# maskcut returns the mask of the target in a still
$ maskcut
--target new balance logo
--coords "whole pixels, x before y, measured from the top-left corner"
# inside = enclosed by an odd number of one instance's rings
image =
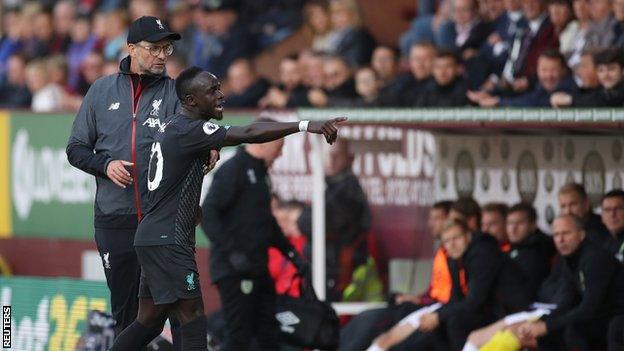
[[[115,102],[111,104],[108,109],[109,111],[114,110],[118,110],[120,106],[120,102]]]

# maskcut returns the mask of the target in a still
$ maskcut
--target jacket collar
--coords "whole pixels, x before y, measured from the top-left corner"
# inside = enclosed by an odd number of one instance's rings
[[[135,73],[131,72],[130,68],[131,64],[131,58],[129,55],[124,58],[121,61],[119,65],[119,71],[121,74],[128,75],[132,76],[132,75],[140,77],[144,79],[148,77],[154,80],[154,81],[162,78],[167,77],[166,70],[163,74],[159,75],[139,75]]]
[[[247,160],[256,167],[260,167],[262,169],[267,170],[267,168],[264,160],[262,159],[256,158],[246,151],[246,149],[244,145],[242,145],[237,148],[237,153]]]

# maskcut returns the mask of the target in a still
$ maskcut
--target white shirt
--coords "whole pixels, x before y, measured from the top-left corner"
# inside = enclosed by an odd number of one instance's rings
[[[544,13],[537,18],[533,20],[529,21],[529,28],[531,32],[532,35],[535,36],[539,30],[541,25],[546,18],[548,14]]]
[[[48,84],[38,92],[34,93],[32,98],[31,109],[35,112],[50,112],[59,110],[61,106],[61,100],[63,96],[63,92],[62,88],[57,85],[53,84]]]

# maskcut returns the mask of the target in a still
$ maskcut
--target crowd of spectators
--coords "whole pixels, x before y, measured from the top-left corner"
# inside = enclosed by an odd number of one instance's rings
[[[392,294],[389,307],[364,312],[351,320],[342,330],[340,350],[465,350],[519,350],[524,348],[546,350],[621,350],[624,346],[624,270],[622,253],[624,249],[624,191],[617,189],[605,193],[600,202],[601,215],[594,213],[588,196],[582,184],[569,183],[560,188],[558,193],[559,215],[553,220],[550,236],[538,228],[536,211],[531,204],[517,203],[509,207],[503,203],[489,203],[481,206],[472,198],[437,202],[429,212],[428,229],[437,242],[429,286],[423,294]]]
[[[75,110],[89,86],[99,77],[117,71],[119,60],[126,55],[125,43],[129,22],[143,15],[153,15],[166,21],[171,29],[182,34],[167,65],[167,73],[175,78],[184,67],[195,64],[214,73],[223,81],[228,93],[227,106],[239,108],[346,107],[456,107],[460,106],[615,107],[624,105],[624,85],[622,81],[624,62],[624,0],[430,0],[418,2],[419,12],[407,31],[391,45],[378,45],[365,25],[357,0],[57,0],[19,1],[3,0],[0,34],[0,108],[31,108],[35,111]],[[312,33],[311,46],[278,59],[279,73],[274,81],[256,67],[254,58],[263,51],[274,47],[304,26]]]

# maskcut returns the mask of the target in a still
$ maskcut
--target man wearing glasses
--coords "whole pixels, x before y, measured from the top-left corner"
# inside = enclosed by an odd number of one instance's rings
[[[99,79],[89,89],[75,118],[66,150],[69,162],[74,166],[95,176],[97,187],[94,208],[95,241],[102,259],[107,282],[111,295],[111,305],[113,316],[117,322],[115,329],[117,334],[133,322],[137,314],[140,270],[133,244],[138,222],[142,219],[147,190],[146,183],[150,150],[154,135],[163,126],[166,117],[174,115],[180,109],[175,89],[175,81],[166,75],[165,66],[168,58],[173,52],[172,41],[181,39],[181,35],[169,31],[161,20],[155,17],[145,16],[134,21],[129,28],[127,40],[129,55],[121,61],[119,72]],[[219,154],[214,150],[211,154],[212,159],[210,165],[214,165]]]

